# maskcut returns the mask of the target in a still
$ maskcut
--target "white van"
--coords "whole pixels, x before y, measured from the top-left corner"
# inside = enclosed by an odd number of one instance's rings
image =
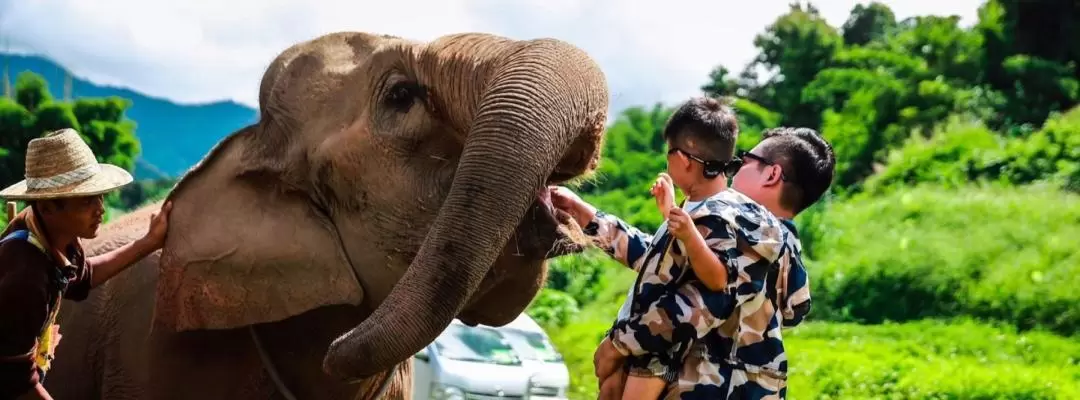
[[[566,399],[569,382],[569,374],[561,355],[554,348],[543,329],[523,312],[511,323],[502,327],[479,326],[469,327],[456,319],[430,344],[416,354],[413,360],[414,400],[512,399]]]

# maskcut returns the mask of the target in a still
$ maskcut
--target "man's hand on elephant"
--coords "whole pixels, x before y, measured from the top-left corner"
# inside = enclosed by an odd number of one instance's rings
[[[601,383],[607,378],[611,376],[620,370],[625,357],[614,347],[609,338],[605,337],[598,347],[594,354],[594,368],[595,374]]]
[[[550,187],[550,194],[552,205],[556,208],[570,214],[581,227],[585,226],[595,217],[596,209],[582,199],[575,193],[566,187],[560,186]]]
[[[158,249],[163,247],[168,225],[168,216],[172,206],[172,202],[166,202],[162,207],[160,211],[152,215],[149,229],[144,239],[149,244],[152,249]]]

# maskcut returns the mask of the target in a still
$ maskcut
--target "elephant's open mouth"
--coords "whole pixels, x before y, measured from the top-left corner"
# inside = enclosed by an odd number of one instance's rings
[[[549,191],[545,188],[538,191],[536,200],[532,204],[499,258],[488,271],[479,289],[468,301],[466,306],[457,318],[467,325],[472,326],[479,324],[499,325],[507,323],[514,318],[517,314],[507,314],[506,310],[496,307],[485,307],[487,291],[493,289],[518,274],[533,277],[543,278],[542,270],[547,260],[556,257],[583,251],[589,243],[580,228],[569,214],[554,207],[550,199]]]
[[[564,211],[557,209],[552,204],[549,191],[546,187],[538,191],[536,200],[527,213],[518,230],[517,251],[515,255],[522,256],[530,260],[543,260],[583,251],[587,242],[581,229],[570,215]]]
[[[503,253],[504,257],[508,256],[520,262],[539,261],[583,251],[586,245],[586,241],[580,227],[575,223],[570,215],[563,211],[554,208],[546,188],[537,193],[537,198],[529,208]]]

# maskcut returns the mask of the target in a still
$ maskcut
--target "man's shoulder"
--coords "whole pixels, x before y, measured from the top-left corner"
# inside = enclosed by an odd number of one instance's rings
[[[781,221],[765,207],[743,194],[729,188],[705,200],[701,206],[691,214],[694,219],[709,216],[714,216],[726,221],[739,229],[746,229],[755,230],[761,227],[766,227],[779,231],[784,229]]]
[[[32,239],[27,231],[15,231],[0,239],[0,255],[4,255],[9,254],[22,256],[28,253],[36,254],[43,258],[46,258],[39,248],[31,241]]]
[[[701,207],[693,213],[692,217],[696,220],[703,220],[707,223],[724,225],[734,231],[741,240],[745,240],[756,252],[770,261],[775,260],[788,238],[787,230],[780,219],[763,206],[747,196],[732,189],[728,189],[707,199]]]
[[[13,277],[19,277],[15,280],[43,277],[47,277],[46,269],[40,266],[48,263],[49,259],[38,247],[24,238],[16,237],[7,240],[0,244],[0,276]]]

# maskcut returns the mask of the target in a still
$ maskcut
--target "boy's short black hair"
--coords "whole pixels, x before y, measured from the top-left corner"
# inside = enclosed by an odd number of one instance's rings
[[[709,161],[726,162],[733,158],[738,131],[738,124],[737,117],[734,111],[727,103],[715,98],[702,96],[693,98],[682,104],[670,117],[663,132],[663,137],[669,143],[677,145],[683,150],[690,151],[695,155]],[[690,140],[696,144],[692,151],[687,144]]]
[[[800,212],[819,200],[831,184],[834,176],[835,158],[832,146],[813,129],[802,127],[779,127],[766,130],[762,133],[763,152],[762,156],[772,162],[780,165],[787,180],[784,184],[780,200],[781,206],[790,209],[796,213]]]

